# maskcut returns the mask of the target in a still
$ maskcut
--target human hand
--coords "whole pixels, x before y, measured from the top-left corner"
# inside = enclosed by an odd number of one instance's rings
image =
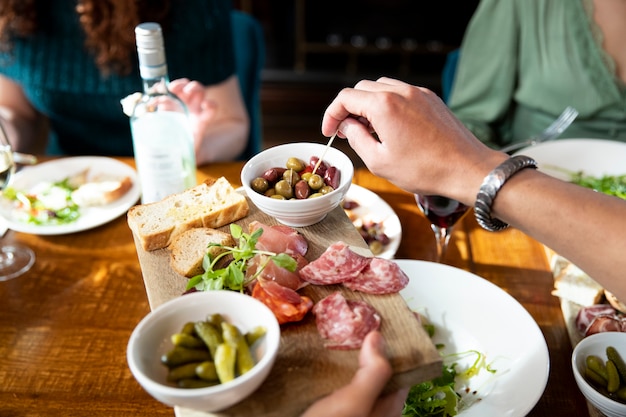
[[[217,103],[206,97],[206,87],[201,83],[197,81],[191,81],[185,78],[180,79],[174,80],[170,83],[170,91],[180,98],[186,105],[188,109],[192,127],[192,132],[197,143],[203,138],[205,132],[217,113]]]
[[[400,416],[403,408],[405,399],[408,393],[408,388],[381,397],[382,391],[392,374],[392,368],[384,352],[384,340],[379,331],[373,331],[368,334],[363,343],[359,356],[359,368],[350,383],[327,396],[319,400],[309,407],[302,417],[325,417],[329,416],[352,417],[379,417]]]
[[[415,193],[443,195],[472,205],[483,177],[508,156],[489,148],[476,139],[448,109],[444,103],[432,91],[389,78],[381,78],[377,81],[361,80],[355,87],[342,90],[326,110],[322,123],[322,133],[329,137],[338,130],[339,136],[347,138],[351,146],[374,174],[388,179],[403,189]]]

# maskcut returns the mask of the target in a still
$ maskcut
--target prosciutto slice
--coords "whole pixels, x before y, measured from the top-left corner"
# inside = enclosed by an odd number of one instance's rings
[[[300,270],[300,274],[301,278],[310,283],[317,285],[327,285],[338,284],[357,277],[361,271],[370,263],[370,258],[362,256],[352,251],[345,242],[339,241],[327,248],[325,252],[317,259],[311,262]]]
[[[605,304],[597,304],[592,306],[582,307],[578,313],[575,322],[578,331],[585,337],[596,333],[605,332],[626,332],[626,317],[615,310],[611,305]]]
[[[348,300],[339,292],[335,292],[321,300],[314,306],[312,311],[316,318],[316,324],[319,334],[324,340],[324,346],[329,349],[349,350],[360,348],[366,335],[370,332],[379,328],[381,321],[380,316],[374,308],[364,301],[356,300]]]
[[[257,249],[263,250],[276,253],[286,253],[290,255],[298,255],[305,256],[308,250],[308,243],[305,238],[296,230],[288,226],[280,225],[270,226],[255,220],[250,223],[248,227],[250,234],[261,227],[264,230],[256,245]]]
[[[354,278],[343,282],[343,285],[353,290],[371,294],[386,294],[395,293],[405,288],[409,281],[408,277],[402,270],[397,263],[383,258],[372,258],[367,267]]]
[[[267,280],[273,281],[280,285],[296,291],[310,284],[300,278],[299,270],[309,262],[303,256],[295,254],[296,255],[291,255],[296,261],[298,265],[296,271],[292,272],[275,264],[273,261],[269,260],[267,256],[258,254],[253,257],[248,263],[246,271],[246,277],[249,278],[255,275],[261,265],[265,265],[258,277]]]

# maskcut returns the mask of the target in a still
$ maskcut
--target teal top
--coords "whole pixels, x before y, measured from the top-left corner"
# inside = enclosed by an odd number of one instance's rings
[[[0,72],[21,85],[27,97],[38,110],[49,117],[52,133],[48,148],[49,154],[132,156],[133,152],[129,119],[122,111],[120,100],[129,94],[143,89],[135,54],[133,71],[130,75],[102,77],[91,55],[84,50],[84,36],[75,11],[76,0],[58,0],[46,3],[47,10],[42,13],[44,25],[35,36],[24,39],[16,39],[12,51],[0,57]],[[183,2],[173,2],[171,29],[164,28],[164,41],[170,79],[187,78],[209,85],[219,83],[235,73],[230,14],[232,3],[228,0],[187,0]]]
[[[592,0],[482,0],[468,26],[462,45],[456,74],[448,104],[457,117],[481,140],[494,147],[524,140],[544,129],[568,106],[574,106],[579,112],[578,119],[560,136],[570,138],[599,138],[626,141],[626,86],[615,75],[613,59],[601,48],[601,33],[592,18]]]

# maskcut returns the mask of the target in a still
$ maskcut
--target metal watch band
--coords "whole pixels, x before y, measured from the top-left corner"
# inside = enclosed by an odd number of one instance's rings
[[[494,200],[497,194],[506,181],[522,169],[529,168],[537,168],[537,162],[528,156],[518,155],[510,158],[502,163],[489,173],[484,179],[477,194],[474,209],[475,217],[479,225],[483,228],[489,231],[498,231],[508,228],[508,224],[498,219],[491,216],[491,209]]]

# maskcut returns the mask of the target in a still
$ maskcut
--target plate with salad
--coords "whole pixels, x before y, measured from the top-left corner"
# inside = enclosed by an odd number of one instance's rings
[[[507,293],[492,283],[471,273],[448,265],[424,261],[410,260],[395,260],[410,278],[409,285],[400,292],[410,308],[420,315],[434,342],[440,349],[445,369],[441,378],[412,387],[407,398],[403,415],[407,417],[436,416],[479,417],[490,416],[522,417],[527,415],[536,404],[546,388],[549,371],[549,355],[547,345],[539,326],[523,306]]]
[[[576,183],[580,185],[623,198],[626,198],[626,143],[616,141],[599,139],[584,139],[560,139],[555,141],[543,143],[520,150],[516,154],[522,154],[534,158],[538,163],[540,170],[547,174],[563,180]]]
[[[90,229],[111,221],[125,213],[132,206],[138,202],[141,193],[136,172],[133,168],[124,163],[108,157],[87,156],[56,159],[23,169],[14,175],[8,187],[2,191],[0,202],[0,214],[6,221],[9,228],[20,232],[39,235],[56,235],[73,233]]]

